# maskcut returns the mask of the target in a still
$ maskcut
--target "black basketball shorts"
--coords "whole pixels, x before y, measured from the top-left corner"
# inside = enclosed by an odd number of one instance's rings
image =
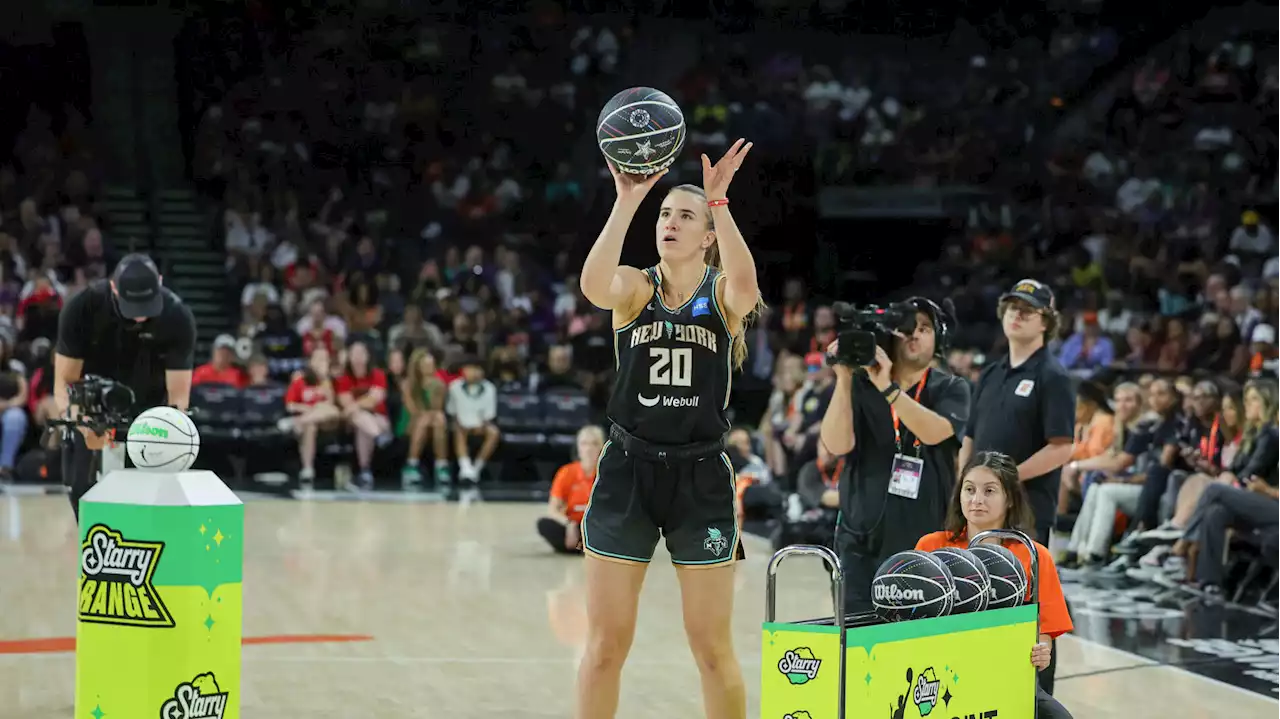
[[[664,537],[674,565],[692,567],[713,567],[728,564],[744,557],[735,509],[736,477],[728,458],[724,453],[697,459],[655,460],[629,453],[618,443],[611,441],[605,444],[599,459],[598,474],[582,523],[582,539],[585,552],[607,560],[643,564],[651,560],[660,535]]]

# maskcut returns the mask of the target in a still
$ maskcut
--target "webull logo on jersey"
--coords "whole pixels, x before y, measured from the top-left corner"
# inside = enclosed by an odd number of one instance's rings
[[[689,324],[679,324],[663,321],[659,321],[637,326],[630,331],[629,346],[633,348],[664,338],[670,339],[678,342],[697,345],[705,348],[714,353],[718,351],[718,338],[714,332],[701,326]]]
[[[175,688],[173,696],[165,701],[160,710],[160,719],[223,719],[228,701],[228,693],[220,690],[213,672],[208,672],[197,676],[189,682],[182,683]]]
[[[779,672],[786,676],[792,685],[802,685],[815,680],[819,672],[823,660],[817,659],[809,647],[800,647],[793,650],[788,650],[779,662],[778,667]]]
[[[164,543],[125,539],[121,533],[103,524],[97,524],[90,528],[82,545],[78,605],[78,618],[83,622],[153,628],[169,628],[175,626],[173,618],[153,584],[153,578],[164,548]]]
[[[917,588],[905,589],[893,584],[874,584],[873,589],[873,599],[895,603],[908,602],[922,602],[926,599],[923,590]]]
[[[661,395],[652,397],[647,397],[641,392],[637,397],[638,402],[643,406],[648,407],[653,407],[657,406],[681,408],[695,408],[699,406],[700,397],[696,396],[688,397],[678,397],[665,395]]]

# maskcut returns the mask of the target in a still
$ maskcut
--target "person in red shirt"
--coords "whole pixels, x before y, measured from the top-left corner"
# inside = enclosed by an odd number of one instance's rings
[[[341,416],[337,403],[334,385],[331,379],[331,360],[328,350],[322,346],[316,346],[309,355],[307,368],[293,378],[286,392],[285,399],[286,408],[293,418],[293,430],[298,437],[301,468],[298,479],[303,484],[313,482],[315,477],[314,462],[316,454],[318,433],[322,430],[331,428],[337,424]]]
[[[353,482],[353,489],[368,490],[373,488],[372,462],[374,447],[391,439],[386,403],[388,384],[385,372],[373,366],[368,348],[363,342],[356,341],[347,348],[347,361],[342,375],[337,378],[335,388],[343,419],[355,430],[355,446],[359,471]]]
[[[597,463],[604,444],[604,432],[599,426],[590,425],[581,428],[577,434],[576,446],[578,460],[561,467],[556,473],[550,493],[547,516],[540,518],[537,523],[537,531],[557,553],[581,554],[581,521],[589,502],[596,477]]]
[[[917,542],[915,550],[930,551],[946,546],[968,548],[970,537],[991,529],[1015,529],[1034,537],[1035,522],[1023,485],[1019,480],[1017,464],[1009,456],[998,452],[985,451],[976,453],[962,471],[953,491],[943,530],[926,535]],[[1031,649],[1031,663],[1042,672],[1051,662],[1053,640],[1073,629],[1055,564],[1048,549],[1034,541],[1037,555],[1040,633],[1039,640]],[[1038,683],[1036,699],[1037,716],[1046,719],[1071,719],[1071,714]],[[1002,544],[1018,557],[1029,577],[1031,559],[1027,548],[1020,542],[1006,541]]]
[[[230,334],[222,334],[215,339],[210,362],[199,366],[193,371],[192,386],[211,383],[228,385],[238,388],[243,388],[247,383],[247,379],[241,368],[235,365],[235,354],[236,340]]]

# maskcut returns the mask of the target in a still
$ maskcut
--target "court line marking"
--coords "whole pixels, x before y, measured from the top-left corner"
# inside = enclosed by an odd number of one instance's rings
[[[1247,696],[1276,702],[1280,699],[1237,686],[1221,680],[1195,672],[1178,665],[1155,661],[1130,651],[1107,645],[1079,635],[1071,634],[1065,634],[1073,640],[1089,644],[1096,647],[1140,660],[1151,662],[1150,667],[1164,667],[1197,679],[1205,681]]]
[[[0,640],[0,657],[7,655],[19,655],[26,656],[43,654],[74,653],[76,642],[75,637],[49,637],[14,640]],[[272,635],[242,638],[242,645],[304,644],[370,642],[375,638],[369,635],[304,634],[302,635]]]

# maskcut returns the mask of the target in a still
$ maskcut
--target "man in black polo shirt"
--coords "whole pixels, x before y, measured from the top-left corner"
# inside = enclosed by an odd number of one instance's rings
[[[836,530],[836,546],[846,577],[846,613],[864,613],[872,610],[870,586],[877,567],[891,554],[913,548],[919,537],[942,528],[956,475],[955,458],[969,413],[969,387],[962,379],[929,366],[935,355],[944,353],[952,319],[928,299],[916,298],[908,301],[917,308],[916,328],[910,335],[894,338],[892,360],[884,350],[877,347],[877,363],[863,371],[836,364],[836,386],[820,428],[820,440],[829,453],[837,457],[849,453],[849,475],[839,481],[840,515]],[[839,341],[828,349],[834,354]]]
[[[65,304],[59,316],[58,336],[54,360],[54,398],[60,414],[67,417],[72,410],[68,387],[86,375],[96,375],[125,384],[134,391],[133,415],[155,406],[169,405],[185,411],[189,404],[196,332],[193,315],[180,298],[161,284],[161,276],[154,262],[144,254],[131,254],[121,259],[110,279],[96,280]],[[95,482],[94,452],[103,448],[109,438],[82,426],[63,445],[63,481],[70,489],[71,504],[78,517],[79,500]]]
[[[975,451],[999,451],[1019,462],[1019,473],[1035,518],[1037,541],[1047,546],[1055,515],[1061,467],[1070,459],[1073,447],[1075,412],[1074,380],[1045,346],[1045,339],[1056,329],[1058,320],[1052,291],[1038,280],[1022,280],[999,300],[998,311],[1009,346],[1009,354],[983,369],[973,393],[972,413],[958,458],[962,468]]]

